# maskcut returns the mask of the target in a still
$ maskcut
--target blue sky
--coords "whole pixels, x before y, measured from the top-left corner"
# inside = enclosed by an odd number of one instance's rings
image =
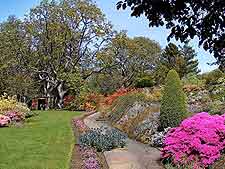
[[[139,36],[144,36],[148,37],[153,40],[158,41],[163,49],[167,44],[166,38],[169,32],[169,31],[164,28],[148,28],[148,22],[145,18],[141,17],[141,18],[130,17],[130,10],[120,11],[116,10],[116,2],[119,0],[95,0],[98,6],[102,9],[106,16],[109,21],[114,25],[114,29],[118,30],[127,30],[130,37]],[[28,12],[30,8],[38,4],[42,0],[0,0],[0,22],[4,21],[8,16],[14,14],[19,18],[23,18],[24,14]],[[216,60],[212,57],[209,53],[204,51],[203,49],[198,47],[197,37],[196,39],[192,40],[190,44],[193,46],[198,54],[199,66],[202,72],[206,72],[216,68],[216,66],[210,66],[206,63],[211,63]],[[173,40],[174,43],[178,44],[180,43]]]

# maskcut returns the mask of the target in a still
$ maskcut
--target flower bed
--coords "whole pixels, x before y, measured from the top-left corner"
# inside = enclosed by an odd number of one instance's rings
[[[96,150],[88,146],[75,145],[74,148],[74,150],[72,158],[76,158],[71,160],[71,168],[74,169],[108,169],[107,163],[106,162],[104,158],[102,158],[103,154],[99,154]],[[78,137],[82,134],[84,134],[91,130],[85,124],[83,120],[86,116],[93,114],[95,112],[90,112],[86,114],[79,118],[74,118],[72,121],[74,132],[76,138],[80,138]],[[76,157],[78,153],[80,157]]]
[[[80,152],[81,158],[83,162],[83,168],[86,169],[101,169],[100,164],[98,160],[97,154],[96,153],[92,148],[85,146],[80,146],[79,149],[80,147]]]
[[[12,111],[10,112],[8,112],[4,114],[6,116],[10,118],[12,120],[10,121],[16,123],[17,122],[21,122],[25,120],[25,114],[20,112]]]
[[[183,121],[180,126],[172,129],[170,131],[167,135],[164,142],[164,146],[162,152],[162,158],[167,161],[172,161],[173,164],[180,167],[190,165],[195,166],[192,168],[205,168],[210,166],[221,157],[222,153],[225,149],[225,115],[221,116],[217,115],[210,115],[204,112],[195,115]]]
[[[73,125],[76,127],[80,134],[81,133],[82,133],[88,130],[88,128],[85,124],[83,120],[78,118],[76,118],[71,121],[73,121]]]
[[[26,104],[18,102],[15,97],[10,97],[6,94],[0,97],[0,114],[1,116],[0,127],[8,126],[11,122],[14,124],[22,122],[24,122],[26,117],[27,118],[31,117],[38,114],[31,112],[29,108],[28,108]],[[8,117],[5,117],[6,116]]]

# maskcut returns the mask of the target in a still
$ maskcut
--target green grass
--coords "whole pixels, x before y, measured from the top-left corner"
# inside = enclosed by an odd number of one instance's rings
[[[78,112],[58,111],[45,111],[40,113],[40,115],[32,118],[28,120],[23,128],[0,128],[0,169],[68,169],[71,155],[72,151],[72,147],[74,143],[74,137],[72,132],[71,123],[71,119],[75,116],[80,114]]]

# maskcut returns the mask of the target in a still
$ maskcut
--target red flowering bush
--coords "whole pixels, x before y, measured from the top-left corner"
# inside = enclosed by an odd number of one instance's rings
[[[69,96],[65,96],[64,99],[64,107],[66,107],[71,104],[71,101],[72,103],[75,98],[74,96],[68,95]]]
[[[105,103],[107,105],[112,105],[113,102],[119,97],[127,94],[127,93],[136,91],[136,89],[132,88],[121,88],[117,90],[115,91],[117,92],[115,92],[111,95],[105,98],[104,104]]]
[[[0,127],[3,127],[8,125],[9,123],[10,125],[11,119],[7,116],[5,116],[0,114]]]
[[[10,118],[12,122],[20,122],[25,120],[25,114],[20,112],[13,111],[11,112],[4,113],[6,114],[4,115]]]
[[[213,116],[203,112],[195,115],[183,121],[180,126],[172,129],[170,131],[166,136],[164,143],[164,147],[161,154],[163,159],[171,159],[174,164],[178,166],[185,166],[193,164],[194,168],[204,168],[209,166],[219,159],[223,150],[225,150],[225,115],[221,116],[217,115],[213,115]]]

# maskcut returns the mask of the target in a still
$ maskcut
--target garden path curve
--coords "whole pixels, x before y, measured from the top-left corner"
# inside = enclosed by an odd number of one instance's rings
[[[127,145],[125,149],[115,149],[111,151],[104,152],[105,157],[110,169],[163,169],[163,168],[160,164],[160,151],[155,148],[149,146],[135,141],[130,139],[127,139]],[[89,116],[84,119],[84,123],[90,128],[99,128],[102,126],[106,126],[110,128],[113,128],[104,122],[95,120],[99,117],[100,113],[96,113]]]

